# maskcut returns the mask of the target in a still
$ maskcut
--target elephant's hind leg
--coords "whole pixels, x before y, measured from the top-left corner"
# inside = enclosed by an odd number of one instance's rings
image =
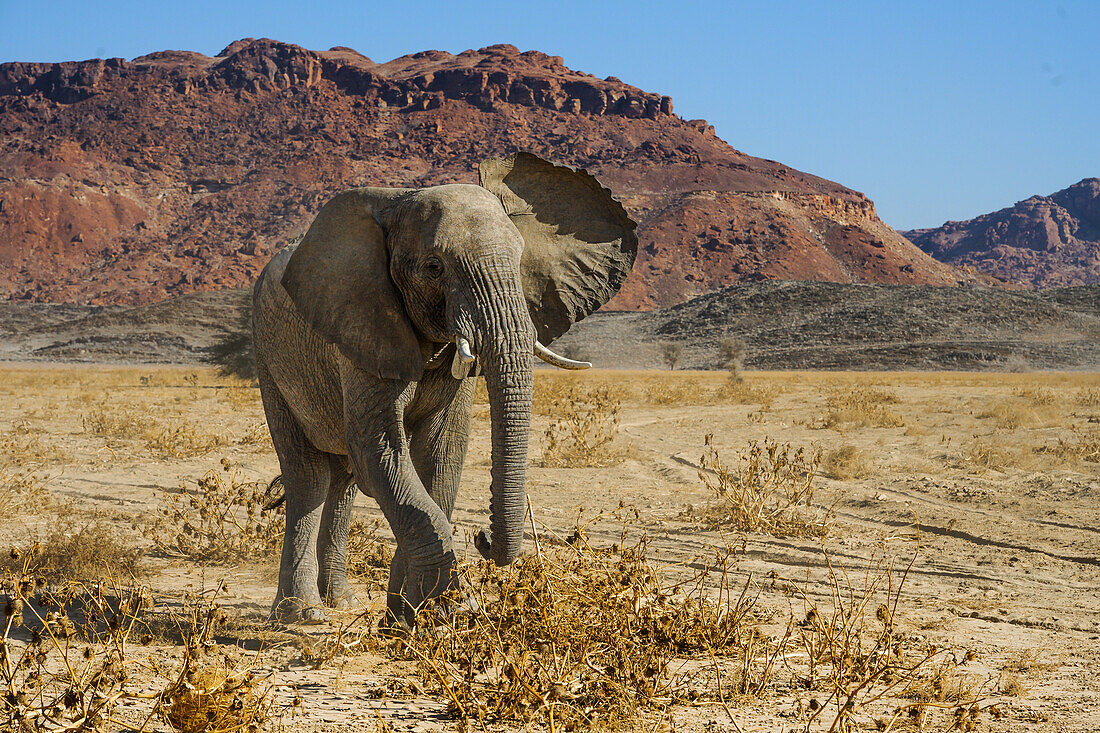
[[[319,566],[318,589],[325,604],[335,608],[354,608],[360,604],[348,581],[347,572],[347,543],[353,506],[358,489],[347,467],[347,460],[345,456],[329,455],[330,484],[321,519],[317,550]]]
[[[322,512],[330,487],[329,457],[311,444],[263,365],[257,368],[261,394],[275,449],[279,458],[286,499],[286,524],[280,565],[278,591],[272,607],[272,618],[288,622],[301,620],[315,622],[325,620],[318,588],[318,574],[317,541]]]

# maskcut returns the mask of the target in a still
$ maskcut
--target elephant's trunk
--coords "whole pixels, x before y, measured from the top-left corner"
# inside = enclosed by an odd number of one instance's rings
[[[531,414],[533,353],[534,335],[525,303],[521,300],[503,314],[498,312],[484,319],[480,349],[490,406],[492,441],[492,466],[490,539],[480,538],[478,544],[482,554],[501,566],[511,563],[521,551],[526,503],[525,482]]]

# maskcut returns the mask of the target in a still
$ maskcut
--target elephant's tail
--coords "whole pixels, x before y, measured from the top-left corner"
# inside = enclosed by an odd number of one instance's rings
[[[283,483],[282,476],[278,474],[271,482],[265,492],[265,501],[262,507],[262,511],[269,511],[274,509],[281,505],[286,499],[285,486]]]

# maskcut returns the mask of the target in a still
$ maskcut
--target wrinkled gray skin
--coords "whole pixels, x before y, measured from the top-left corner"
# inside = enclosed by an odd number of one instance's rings
[[[273,616],[286,621],[323,619],[322,605],[344,607],[356,604],[346,573],[346,542],[357,485],[378,502],[398,542],[388,585],[388,622],[410,621],[416,607],[455,586],[455,558],[450,521],[466,450],[476,377],[454,378],[451,371],[456,335],[468,339],[487,385],[492,428],[491,515],[489,532],[478,544],[483,554],[501,566],[512,562],[521,551],[532,387],[532,363],[540,294],[529,300],[521,271],[525,242],[514,216],[535,220],[528,209],[510,217],[507,207],[524,204],[476,185],[453,184],[418,190],[356,188],[339,194],[324,207],[299,245],[281,250],[264,269],[254,291],[253,328],[260,389],[286,492],[286,529]],[[529,156],[517,158],[513,179],[526,186],[518,166],[525,164],[541,175],[580,175]],[[597,300],[606,301],[626,272],[594,275],[597,284],[573,284],[579,290],[603,289]],[[633,222],[615,251],[619,270],[633,263]],[[561,318],[564,326],[592,309],[591,303]],[[574,267],[566,267],[572,278],[593,277]]]

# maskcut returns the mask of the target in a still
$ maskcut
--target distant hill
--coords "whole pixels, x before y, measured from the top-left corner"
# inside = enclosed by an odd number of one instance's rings
[[[662,368],[661,347],[668,340],[683,345],[683,368],[719,369],[718,343],[734,335],[746,343],[749,369],[959,369],[963,370],[1100,369],[1100,286],[1038,290],[801,282],[761,282],[730,286],[655,312],[599,312],[579,323],[554,345],[567,353],[573,347],[600,366],[620,368]],[[241,289],[188,295],[160,303],[134,307],[49,305],[0,301],[0,360],[103,362],[155,362],[200,363],[210,358],[216,345],[234,338],[249,300]]]
[[[858,192],[778,163],[745,155],[718,138],[705,120],[685,120],[674,114],[671,98],[566,68],[561,58],[501,45],[454,54],[430,50],[379,64],[349,48],[314,51],[268,39],[242,39],[213,57],[187,51],[164,51],[130,60],[0,64],[0,298],[45,303],[138,304],[204,291],[247,285],[274,251],[302,233],[321,204],[337,190],[355,185],[412,186],[475,181],[475,164],[484,158],[521,149],[592,171],[612,188],[639,222],[640,249],[636,269],[610,307],[627,310],[667,307],[719,286],[770,279],[953,285],[990,279],[935,261],[878,219],[872,202]]]
[[[957,222],[949,221],[939,228],[908,231],[905,235],[925,251],[944,262],[972,267],[1008,281],[1031,287],[1068,286],[1100,283],[1100,178],[1088,178],[1049,196],[1033,196],[1010,207],[966,221]]]

